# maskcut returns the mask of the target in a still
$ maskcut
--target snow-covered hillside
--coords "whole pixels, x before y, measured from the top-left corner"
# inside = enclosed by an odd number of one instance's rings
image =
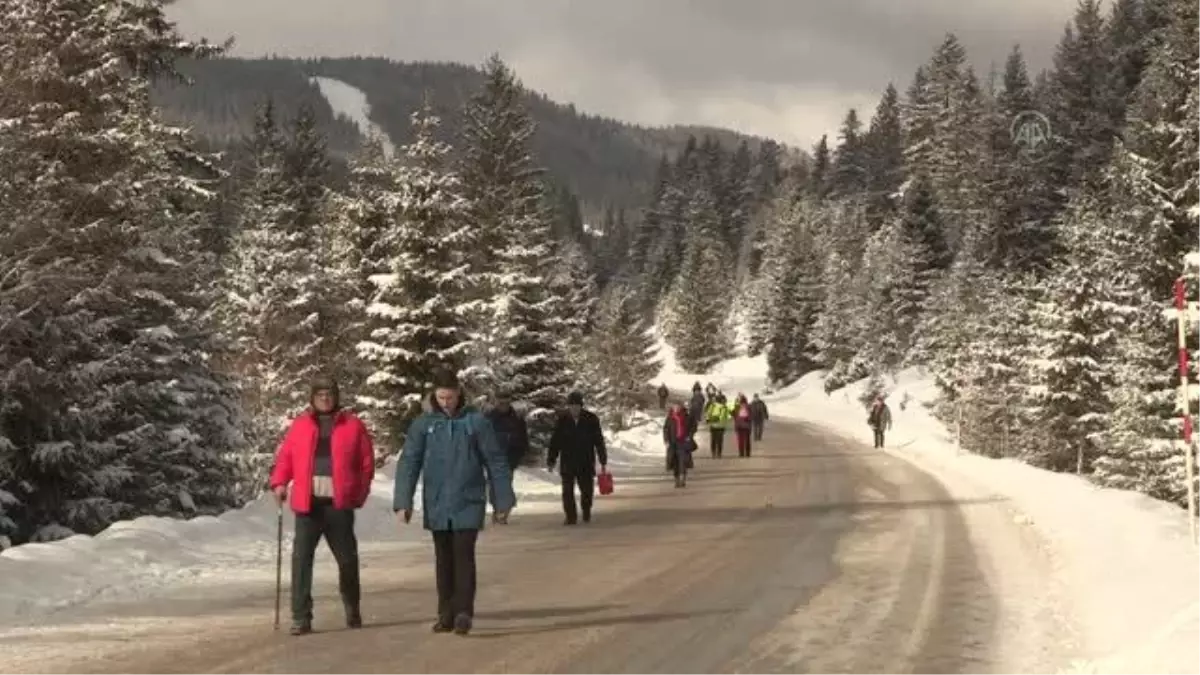
[[[340,80],[324,77],[313,77],[312,81],[316,84],[336,115],[344,116],[353,121],[364,135],[374,133],[382,142],[386,156],[390,158],[394,155],[395,149],[390,137],[376,124],[370,118],[370,106],[364,92]]]
[[[1186,513],[1179,508],[1135,492],[1099,488],[1080,477],[1041,470],[1013,460],[995,460],[957,452],[951,433],[930,415],[924,404],[934,399],[936,389],[920,372],[902,371],[888,386],[894,424],[886,451],[908,459],[949,485],[966,485],[1004,497],[1011,506],[1013,526],[1032,528],[1047,544],[1085,633],[1089,662],[1075,665],[1079,670],[1105,672],[1199,672],[1200,666],[1200,556],[1190,538]],[[860,382],[826,395],[823,374],[815,373],[765,398],[773,417],[803,421],[869,442],[866,412],[859,400],[866,382]],[[766,359],[741,357],[720,364],[711,374],[700,375],[678,372],[669,345],[660,349],[665,363],[660,380],[681,389],[710,381],[727,392],[760,390],[766,382]],[[1006,598],[1007,602],[1038,603],[1040,598]]]

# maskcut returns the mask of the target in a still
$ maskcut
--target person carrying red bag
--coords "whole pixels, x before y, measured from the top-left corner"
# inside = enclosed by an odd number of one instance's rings
[[[680,488],[686,487],[687,469],[692,462],[692,454],[696,448],[694,437],[696,426],[694,418],[690,416],[688,412],[682,403],[675,403],[664,422],[663,434],[668,453],[668,460],[675,477],[675,487]]]
[[[292,552],[291,597],[293,620],[291,632],[294,636],[312,632],[312,602],[311,592],[315,552],[320,539],[324,537],[339,567],[339,587],[349,628],[362,627],[360,577],[357,541],[354,529],[355,511],[365,504],[374,474],[374,451],[371,436],[362,421],[350,411],[340,409],[338,386],[333,378],[318,378],[312,383],[309,409],[295,418],[279,446],[269,484],[280,506],[286,499],[295,515],[295,533]]]

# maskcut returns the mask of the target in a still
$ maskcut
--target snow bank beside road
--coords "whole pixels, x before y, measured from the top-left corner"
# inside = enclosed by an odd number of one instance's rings
[[[217,517],[200,517],[189,520],[149,517],[119,522],[93,537],[81,535],[50,543],[31,543],[0,551],[0,625],[20,624],[45,618],[54,613],[104,601],[127,601],[153,597],[185,584],[218,584],[249,574],[273,575],[276,550],[276,508],[268,496]],[[359,541],[366,547],[383,543],[426,541],[418,520],[412,528],[398,529],[392,509],[394,463],[377,472],[369,501],[357,515]],[[648,466],[657,467],[662,442],[654,442],[650,451],[640,446],[657,437],[659,426],[646,417],[633,429],[611,437],[610,464],[619,484]],[[559,509],[560,479],[543,469],[520,468],[512,484],[519,500],[515,516]],[[318,565],[332,564],[324,547],[319,549]],[[291,513],[285,509],[285,538],[292,532]]]
[[[957,452],[951,433],[924,406],[937,395],[932,383],[917,371],[904,371],[888,384],[895,428],[889,435],[887,451],[909,459],[945,481],[965,481],[1007,498],[1014,508],[1014,526],[1033,527],[1048,544],[1085,635],[1088,662],[1074,665],[1079,670],[1093,672],[1200,672],[1200,555],[1191,540],[1185,511],[1134,492],[1098,488],[1080,477],[1041,470],[1014,460],[996,460]],[[849,437],[862,438],[865,449],[870,441],[867,412],[859,401],[866,383],[860,382],[826,395],[823,374],[813,374],[766,398],[773,417],[795,419],[828,428]],[[662,377],[672,387],[710,381],[726,390],[751,390],[765,381],[765,364],[761,360],[741,358],[725,362],[708,375],[681,374],[670,357]],[[1015,602],[1038,602],[1036,598],[1009,598]]]

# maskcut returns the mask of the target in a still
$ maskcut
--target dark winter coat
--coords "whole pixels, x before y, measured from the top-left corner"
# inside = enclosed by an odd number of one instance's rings
[[[706,405],[706,400],[701,392],[695,391],[689,404],[689,414],[693,425],[697,426],[704,416]]]
[[[760,399],[756,399],[751,402],[751,409],[752,419],[755,424],[760,425],[769,419],[769,414],[765,402]]]
[[[561,476],[585,476],[594,475],[597,459],[601,465],[607,465],[607,451],[599,418],[593,413],[587,410],[582,410],[577,421],[568,413],[562,414],[558,419],[549,443],[547,462],[552,468],[557,462]]]
[[[518,466],[521,460],[527,453],[529,447],[527,426],[525,421],[512,407],[503,412],[497,409],[493,409],[487,413],[487,418],[491,423],[500,447],[508,459],[510,467],[514,469]]]
[[[482,530],[486,513],[486,494],[490,492],[494,511],[501,512],[510,511],[516,504],[510,467],[499,446],[491,424],[473,406],[460,407],[453,415],[432,404],[432,410],[419,416],[408,428],[404,448],[396,465],[393,504],[395,511],[412,509],[418,479],[423,475],[422,509],[425,529],[436,531]],[[490,490],[484,489],[490,479]]]
[[[660,387],[657,391],[658,398],[662,401],[664,401],[668,398],[670,391],[665,385]]]
[[[697,447],[694,438],[697,428],[695,421],[688,414],[681,410],[677,413],[673,410],[665,419],[663,429],[663,435],[667,450],[668,468],[674,468],[674,462],[681,461],[686,461],[688,457]]]
[[[885,404],[873,405],[869,415],[868,423],[872,428],[882,430],[890,429],[892,425],[892,419],[889,407]]]

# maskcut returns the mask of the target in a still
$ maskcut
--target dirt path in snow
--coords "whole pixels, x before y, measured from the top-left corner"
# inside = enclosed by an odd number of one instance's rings
[[[670,480],[618,485],[616,496],[599,498],[594,523],[565,529],[559,516],[514,515],[512,525],[488,529],[480,540],[476,631],[467,638],[429,633],[435,602],[430,546],[377,550],[364,555],[364,630],[344,631],[330,569],[318,573],[316,633],[299,639],[271,631],[272,595],[244,588],[189,600],[122,608],[106,621],[82,622],[18,639],[0,637],[0,670],[7,672],[784,672],[1053,672],[1068,666],[1074,650],[1048,561],[1029,531],[1013,522],[1003,502],[958,486],[953,492],[905,461],[810,427],[776,421],[752,458],[710,460],[702,450],[687,489],[675,490]]]

